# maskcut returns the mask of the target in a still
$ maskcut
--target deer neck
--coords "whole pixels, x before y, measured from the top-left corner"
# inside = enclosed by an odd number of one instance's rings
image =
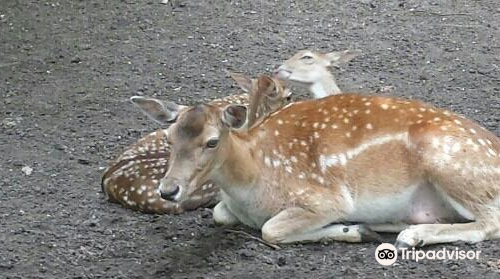
[[[312,94],[314,98],[322,98],[331,95],[336,95],[341,93],[341,92],[334,79],[330,72],[326,72],[320,79],[313,83],[311,85],[309,89]]]
[[[256,163],[257,161],[252,150],[251,144],[240,135],[230,132],[225,142],[225,146],[222,163],[215,173],[213,179],[221,188],[232,187],[242,187],[253,184],[258,177],[258,167]]]

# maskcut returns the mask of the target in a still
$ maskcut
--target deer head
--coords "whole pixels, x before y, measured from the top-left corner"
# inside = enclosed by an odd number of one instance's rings
[[[212,204],[218,200],[218,187],[210,181],[201,184],[184,203],[175,203],[162,199],[157,191],[160,179],[164,176],[169,165],[170,148],[163,128],[154,132],[145,136],[129,147],[111,164],[102,177],[102,189],[108,200],[119,203],[128,208],[144,212],[161,214],[166,213],[179,213],[191,209]],[[148,111],[150,118],[159,123],[171,123],[189,107],[180,105],[170,102],[143,97],[133,97],[131,101],[143,111]],[[249,100],[248,92],[251,88],[252,79],[243,74],[229,73],[233,79],[245,93],[231,95],[209,102],[214,106],[225,107],[230,104],[248,104]]]
[[[244,130],[258,122],[274,111],[288,102],[291,92],[281,84],[279,80],[266,77],[252,82],[250,98],[251,104],[249,109],[242,105],[231,105],[224,107],[211,104],[194,106],[180,109],[181,113],[177,113],[176,121],[166,131],[168,141],[171,146],[170,165],[166,175],[160,182],[160,193],[164,199],[181,202],[188,198],[192,192],[196,190],[200,184],[206,181],[210,171],[216,167],[219,149],[229,153],[226,148],[220,148],[231,130]],[[155,99],[147,98],[141,104],[141,108],[148,116],[158,122],[169,118],[155,117],[159,115],[170,115],[174,113],[168,111],[169,107],[156,105],[159,101]],[[151,102],[155,104],[143,105]],[[165,124],[170,122],[166,120]]]
[[[312,94],[314,95],[314,98],[321,98],[330,95],[340,94],[341,92],[328,68],[332,66],[338,66],[348,62],[360,54],[360,51],[349,50],[326,53],[313,52],[309,50],[303,50],[298,52],[289,59],[284,62],[275,72],[275,76],[280,79],[288,80],[308,85]]]

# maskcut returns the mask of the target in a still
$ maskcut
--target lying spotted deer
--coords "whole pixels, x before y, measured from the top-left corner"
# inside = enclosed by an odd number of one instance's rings
[[[386,231],[399,232],[396,243],[397,247],[410,247],[458,241],[475,242],[500,237],[500,140],[494,135],[470,120],[448,111],[420,102],[393,98],[342,94],[319,99],[292,103],[265,118],[261,123],[244,130],[238,129],[245,123],[247,108],[233,104],[225,108],[209,105],[201,105],[190,108],[167,130],[171,150],[170,165],[165,177],[160,180],[160,190],[163,197],[175,202],[181,202],[188,198],[202,181],[211,180],[221,187],[222,199],[214,209],[214,222],[229,225],[240,222],[254,228],[261,229],[263,239],[271,243],[287,243],[327,239],[360,243],[372,231]],[[274,80],[262,75],[258,80],[259,90],[263,91],[270,86],[281,86]],[[342,225],[351,222],[358,225]]]
[[[218,201],[217,196],[219,191],[212,181],[204,181],[187,199],[180,203],[168,201],[160,198],[158,191],[159,181],[165,174],[168,167],[170,152],[170,147],[167,140],[166,131],[161,129],[144,137],[130,147],[107,168],[102,179],[102,189],[109,201],[117,203],[131,209],[148,213],[178,213],[203,206],[215,205]],[[154,115],[153,119],[161,119],[161,123],[171,123],[190,107],[168,102],[163,102],[158,100],[135,96],[131,98],[132,102],[142,109],[146,110]],[[250,109],[248,124],[252,125],[269,113],[290,101],[290,91],[286,90],[281,91],[277,90],[275,95],[268,95],[264,98],[251,95],[260,99],[252,101],[254,106]],[[247,104],[249,100],[248,93],[233,95],[210,102],[210,105],[223,108],[231,104]],[[241,74],[231,73],[231,77],[235,80],[241,89],[245,92],[252,90],[252,83],[256,82]]]
[[[212,182],[200,186],[198,191],[194,192],[192,196],[182,204],[161,199],[157,192],[159,181],[165,174],[168,167],[168,160],[170,149],[164,130],[160,129],[142,138],[134,144],[128,147],[106,170],[102,178],[102,190],[106,195],[108,200],[122,205],[132,210],[159,214],[178,213],[203,206],[209,206],[215,204],[218,200],[217,195],[218,189]],[[331,94],[340,94],[340,90],[336,84],[332,75],[328,70],[329,65],[340,65],[349,61],[360,52],[346,50],[324,54],[300,51],[291,58],[284,62],[282,70],[290,72],[289,76],[278,75],[279,78],[314,84],[310,88],[312,97],[321,97],[324,93],[319,94],[316,88],[322,88]],[[214,100],[211,104],[223,107],[232,103],[237,104],[248,104],[248,93],[251,89],[252,81],[244,75],[232,73],[231,76],[245,93],[231,96],[218,100]],[[166,102],[165,105],[167,109],[186,109],[186,107]],[[175,121],[177,114],[169,114],[170,119],[162,119],[163,124]],[[303,56],[306,54],[310,55],[312,60]],[[162,106],[161,101],[155,105]],[[261,118],[257,113],[252,115]],[[317,81],[311,77],[319,77]],[[327,62],[325,57],[329,57]],[[312,75],[307,75],[308,71]]]

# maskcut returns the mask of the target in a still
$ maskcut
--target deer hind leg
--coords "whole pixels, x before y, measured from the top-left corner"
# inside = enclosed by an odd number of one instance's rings
[[[437,189],[455,217],[447,221],[461,223],[447,224],[421,224],[411,226],[399,234],[396,243],[397,247],[410,247],[458,241],[472,243],[495,238],[500,238],[500,157],[492,155],[498,153],[499,145],[495,147],[488,143],[495,139],[486,132],[477,127],[466,129],[450,123],[439,125],[432,124],[413,128],[418,129],[418,133],[410,133],[410,144],[414,149],[416,155],[414,159],[418,160],[417,164],[422,170],[424,177]],[[463,221],[471,221],[464,224]]]
[[[426,224],[414,225],[403,231],[398,235],[395,246],[398,248],[408,248],[433,244],[454,242],[459,241],[463,241],[469,243],[474,243],[486,240],[500,238],[500,224],[497,216],[496,221],[488,220],[482,218],[476,221],[470,223],[448,224]]]
[[[262,228],[262,238],[266,241],[272,243],[314,242],[325,240],[331,240],[349,242],[380,241],[381,237],[364,225],[352,225],[332,224],[332,218],[309,211],[302,208],[295,207],[284,210],[266,222]]]
[[[367,227],[371,230],[375,232],[390,233],[398,233],[408,228],[411,225],[404,223],[388,223],[384,224],[367,224]]]

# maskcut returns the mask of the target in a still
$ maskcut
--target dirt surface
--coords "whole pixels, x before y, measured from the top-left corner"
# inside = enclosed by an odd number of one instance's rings
[[[363,54],[342,69],[334,69],[339,85],[345,90],[366,92],[384,86],[395,86],[392,95],[421,99],[463,114],[479,122],[498,135],[500,131],[500,5],[498,0],[416,1],[202,1],[172,0],[169,6],[146,0],[100,1],[40,1],[0,0],[0,278],[229,278],[354,277],[377,278],[387,277],[500,278],[500,241],[490,241],[473,245],[462,244],[434,246],[425,249],[469,249],[482,251],[480,260],[428,260],[421,262],[399,261],[393,267],[383,267],[374,260],[375,244],[328,243],[284,246],[278,252],[255,241],[213,226],[210,209],[201,209],[178,216],[157,216],[140,214],[106,202],[100,192],[100,177],[107,162],[126,146],[157,127],[140,114],[127,100],[132,95],[141,94],[193,104],[207,98],[222,96],[235,90],[224,71],[228,69],[256,74],[270,71],[297,50],[307,48],[326,51],[350,48],[363,50]],[[386,240],[393,242],[395,235],[388,235]],[[257,235],[255,231],[238,228]]]

